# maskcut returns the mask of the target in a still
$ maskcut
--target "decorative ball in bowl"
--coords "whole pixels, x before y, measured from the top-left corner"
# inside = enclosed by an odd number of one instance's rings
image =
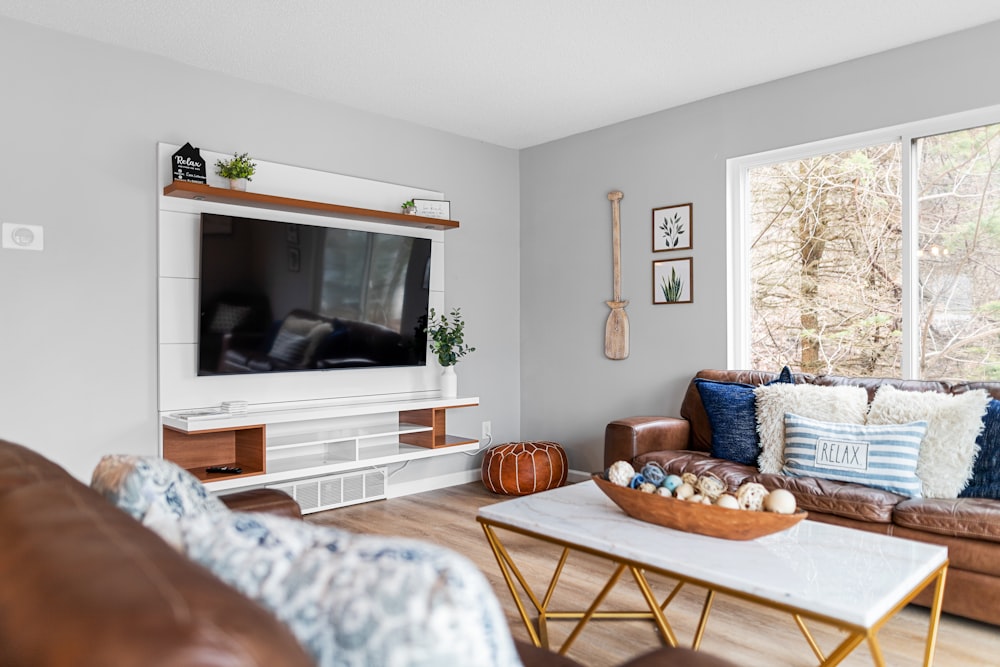
[[[623,466],[613,467],[608,472],[592,474],[595,484],[630,517],[660,526],[707,536],[733,540],[749,540],[785,530],[806,518],[807,512],[796,509],[794,497],[786,491],[778,489],[770,492],[759,484],[745,483],[736,494],[727,493],[725,485],[712,476],[698,477],[687,472],[683,478],[664,474],[658,484],[647,480],[647,476],[633,471],[631,480]],[[657,479],[658,475],[650,471],[648,478]]]

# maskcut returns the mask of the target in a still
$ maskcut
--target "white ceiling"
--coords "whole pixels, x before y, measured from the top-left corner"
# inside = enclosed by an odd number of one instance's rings
[[[733,90],[841,62],[1000,19],[1000,2],[993,0],[163,0],[0,0],[1,15],[216,71],[511,148],[523,148]]]

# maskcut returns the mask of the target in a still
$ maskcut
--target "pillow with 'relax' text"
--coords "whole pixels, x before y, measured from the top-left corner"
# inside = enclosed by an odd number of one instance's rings
[[[926,421],[887,425],[866,425],[822,422],[786,412],[784,416],[785,430],[784,463],[782,472],[787,475],[850,482],[914,498],[921,498],[921,482],[916,473],[920,447],[928,425]]]

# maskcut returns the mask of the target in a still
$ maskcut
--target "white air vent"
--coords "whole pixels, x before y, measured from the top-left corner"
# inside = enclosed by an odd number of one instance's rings
[[[297,501],[304,514],[385,498],[387,482],[387,468],[377,467],[309,479],[268,487],[287,493]]]

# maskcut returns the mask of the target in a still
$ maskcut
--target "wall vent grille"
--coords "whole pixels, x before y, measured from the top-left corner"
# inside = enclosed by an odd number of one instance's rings
[[[387,468],[381,467],[370,468],[275,485],[268,487],[287,493],[297,501],[303,514],[321,511],[385,498],[387,486]]]

